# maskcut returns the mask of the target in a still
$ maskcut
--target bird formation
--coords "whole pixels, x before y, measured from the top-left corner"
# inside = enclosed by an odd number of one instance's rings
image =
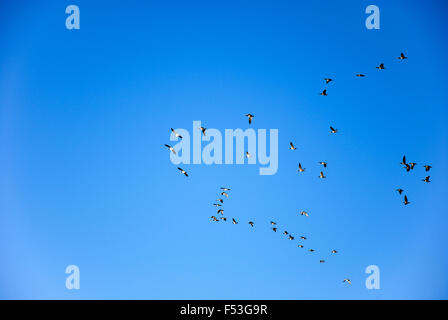
[[[227,221],[227,217],[224,216],[224,210],[222,207],[224,203],[224,197],[228,200],[230,188],[222,187],[220,189],[220,196],[213,205],[218,208],[216,214],[210,217],[213,222]],[[401,163],[407,172],[409,172],[414,169],[417,163],[413,162],[407,162],[405,156],[404,156]],[[307,239],[307,237],[302,235],[298,237],[300,242],[297,246],[299,248],[305,248],[304,243]],[[273,232],[277,234],[278,228],[278,224],[274,221],[269,221],[270,227]],[[295,241],[295,236],[284,230],[281,234],[291,241]],[[248,118],[249,125],[251,125],[255,116],[252,114],[248,113],[244,115]],[[300,173],[304,173],[306,169],[299,162],[297,171]],[[311,215],[306,211],[303,210],[299,212],[299,215],[307,218]],[[378,70],[386,70],[385,63],[381,63],[375,68]],[[325,161],[319,161],[317,163],[327,170],[328,163]],[[171,153],[176,154],[174,148],[167,144],[164,145]],[[334,134],[338,133],[338,129],[330,125],[330,133]],[[325,84],[328,85],[335,80],[331,78],[324,78]],[[328,96],[327,87],[320,92],[320,96]],[[176,132],[172,127],[171,131],[177,138],[182,139],[182,136]],[[187,177],[189,176],[187,172],[178,166],[180,173]],[[296,150],[297,148],[292,141],[289,145],[289,150]],[[254,221],[248,221],[247,223],[251,228],[255,228],[256,225]],[[396,59],[403,60],[409,59],[402,53]],[[403,202],[406,206],[410,203],[405,193]],[[326,179],[326,176],[322,170],[317,178]],[[348,278],[344,278],[342,282],[351,285],[352,281]],[[333,249],[328,252],[332,255],[338,254],[339,250]],[[426,183],[431,182],[429,174],[428,176],[421,180]],[[367,76],[363,73],[359,73],[354,75],[359,78],[363,78]],[[207,128],[203,127],[200,127],[201,132],[205,137]],[[231,221],[233,225],[237,225],[239,222],[232,216]],[[428,172],[432,167],[429,165],[424,165],[425,171]],[[401,187],[395,190],[401,195],[404,191]],[[245,153],[246,158],[253,157],[247,150]],[[313,248],[309,248],[307,251],[311,253],[317,252]],[[320,258],[318,263],[325,263],[326,259]]]
[[[406,171],[407,172],[409,172],[414,169],[417,164],[418,163],[412,162],[407,162],[406,157],[405,155],[404,155],[401,162],[400,163]],[[427,183],[431,182],[429,174],[428,176],[424,176],[426,177],[420,180],[424,182]],[[425,168],[425,172],[429,172],[432,167],[433,166],[427,165],[423,165],[423,168]],[[404,205],[408,205],[410,203],[406,195],[404,195],[404,197],[403,201]],[[396,190],[400,195],[405,191],[401,188],[396,189]],[[407,59],[407,57],[406,57],[402,54],[403,56],[402,60],[403,59]],[[400,59],[401,55],[399,58]]]

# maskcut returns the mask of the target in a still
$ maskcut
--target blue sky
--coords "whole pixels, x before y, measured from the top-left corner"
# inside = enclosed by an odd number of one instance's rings
[[[442,299],[448,298],[447,209],[444,196],[447,189],[447,80],[446,3],[442,1],[344,1],[340,2],[312,1],[79,1],[67,3],[59,1],[17,1],[0,3],[0,297],[4,299]],[[162,144],[169,143],[170,127],[191,129],[193,120],[200,120],[208,128],[224,129],[248,128],[246,113],[255,114],[253,129],[279,129],[279,170],[274,176],[259,176],[258,165],[181,165],[191,174],[188,179],[179,173]],[[241,224],[214,223],[208,218],[216,212],[212,204],[221,186],[233,188],[224,206],[227,217],[236,217]],[[317,250],[313,255],[270,230],[270,219],[296,236],[307,235],[305,246]],[[81,30],[65,29],[65,6],[76,3],[81,10]],[[369,3],[380,7],[381,30],[366,30],[364,10]],[[381,271],[381,290],[366,290],[364,269],[374,263]],[[80,266],[81,290],[65,289],[65,267],[72,264]],[[419,165],[407,174],[399,164],[404,154]],[[321,159],[329,162],[326,180],[317,179]],[[430,185],[419,181],[426,175],[421,165],[432,164]],[[405,207],[395,189],[403,187],[412,204]],[[296,172],[299,161],[308,169],[300,176]],[[404,62],[395,59],[402,51],[410,58]],[[336,136],[329,133],[330,124],[341,130]],[[299,210],[308,210],[310,218],[299,217]],[[334,78],[334,82],[325,87],[324,77]],[[288,150],[289,141],[294,141],[298,150]],[[351,287],[341,282],[346,276],[352,280]],[[340,250],[337,256],[328,255],[332,248]],[[387,70],[374,69],[382,61]],[[327,86],[328,97],[318,95]],[[250,219],[256,223],[253,229],[246,223]],[[357,72],[368,76],[356,79]]]

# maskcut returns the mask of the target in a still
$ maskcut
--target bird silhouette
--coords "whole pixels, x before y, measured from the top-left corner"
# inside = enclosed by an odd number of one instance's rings
[[[206,134],[206,128],[201,126],[199,129],[201,130],[203,135],[205,136]]]
[[[327,167],[327,163],[322,161],[319,161],[321,162],[317,162],[322,165],[323,165],[324,169],[325,168]]]
[[[219,194],[222,195],[226,197],[227,199],[229,197],[228,193],[224,191]]]
[[[292,150],[296,150],[296,148],[293,143],[294,142],[290,142],[290,148],[288,149]]]
[[[425,165],[422,167],[424,167],[426,172],[428,172],[432,167],[429,165]]]
[[[299,163],[298,168],[298,172],[304,172],[306,169],[301,166],[301,163]]]
[[[186,171],[179,167],[178,166],[178,170],[180,170],[182,174],[184,174],[187,178],[188,176],[188,175]]]
[[[251,225],[252,228],[254,226],[254,222],[250,221],[247,223]]]
[[[326,177],[321,170],[319,177],[318,175],[318,177],[322,179],[325,179]]]
[[[324,89],[320,94],[320,95],[325,96],[327,96],[327,92],[326,91],[328,90]]]
[[[334,80],[330,78],[324,78],[324,79],[326,83],[327,84],[332,81]]]
[[[239,223],[233,218],[232,219],[232,223],[236,225],[237,224]]]
[[[343,281],[343,283],[346,283],[351,284],[351,280],[347,278],[346,277]]]
[[[365,77],[365,75],[363,74],[356,74],[357,77]]]
[[[401,60],[408,59],[404,54],[405,53],[401,53],[399,57],[397,59]]]
[[[302,211],[301,210],[300,215],[304,216],[303,215],[307,217],[309,216],[307,212],[306,211]]]
[[[376,67],[376,68],[380,70],[384,70],[385,68],[383,63],[380,64],[380,65]]]
[[[432,182],[430,180],[430,176],[426,176],[423,180],[422,178],[422,181],[427,183]]]
[[[409,202],[407,197],[405,194],[403,203],[406,205],[407,205],[411,202]]]
[[[401,195],[404,190],[400,188],[395,190],[398,191],[399,194]]]
[[[336,129],[331,126],[330,127],[330,132],[332,133],[336,133],[339,131]]]
[[[172,154],[176,154],[176,150],[175,152],[174,148],[167,144],[165,144],[165,148],[166,147],[172,152],[174,153]]]
[[[275,232],[277,232],[277,228],[275,227],[274,227],[271,229]]]
[[[177,137],[181,139],[184,138],[172,128],[171,129],[172,133]]]
[[[252,120],[254,117],[254,115],[250,114],[246,114],[246,117],[248,117],[249,124],[251,124]]]

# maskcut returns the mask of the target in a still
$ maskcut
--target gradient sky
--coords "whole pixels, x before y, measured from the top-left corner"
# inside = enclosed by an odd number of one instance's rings
[[[447,1],[136,1],[47,1],[0,1],[0,299],[448,299],[447,213],[446,192],[448,186],[447,73]],[[162,144],[169,143],[170,127],[192,130],[192,121],[199,120],[208,128],[225,129],[248,128],[246,113],[256,114],[252,128],[279,129],[279,169],[275,176],[259,176],[258,165],[182,165],[191,175],[187,178],[179,173]],[[214,223],[208,218],[217,211],[212,205],[222,185],[232,188],[230,199],[225,202],[226,217],[236,217],[241,224]],[[296,236],[307,235],[305,247],[317,250],[313,255],[270,230],[270,219]],[[366,30],[364,8],[373,3],[381,9],[381,30]],[[76,3],[81,10],[81,30],[65,29],[65,6]],[[65,289],[65,268],[74,263],[81,270],[81,290]],[[365,268],[374,263],[381,271],[381,290],[367,290]],[[404,154],[419,165],[407,174],[399,163]],[[321,159],[329,163],[326,180],[318,180]],[[412,204],[405,207],[395,189],[403,187]],[[430,185],[419,181],[426,176],[422,164],[432,164]],[[299,161],[308,169],[301,176],[296,172]],[[341,130],[336,136],[329,133],[330,124]],[[410,58],[404,61],[395,59],[402,51]],[[325,87],[323,77],[335,78],[334,82]],[[309,219],[298,215],[299,210],[309,211]],[[351,287],[341,282],[346,276],[352,280]],[[299,149],[287,150],[291,139]],[[337,256],[328,255],[332,248],[340,250]],[[374,69],[382,61],[387,70]],[[328,97],[318,95],[326,87]],[[246,222],[256,221],[253,230]],[[365,79],[353,76],[365,72]]]

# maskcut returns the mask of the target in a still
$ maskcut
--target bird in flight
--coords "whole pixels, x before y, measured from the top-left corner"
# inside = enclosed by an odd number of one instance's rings
[[[222,187],[219,189],[226,191],[230,191],[231,189],[230,188]]]
[[[356,74],[357,77],[365,77],[365,75],[363,74]]]
[[[271,226],[272,225],[276,225],[276,222],[272,221],[270,221]]]
[[[316,250],[312,249],[309,249],[310,252],[314,252]]]
[[[405,164],[404,166],[407,172],[409,172],[411,170],[411,166],[409,164]]]
[[[411,162],[409,163],[410,169],[414,169],[414,168],[417,163]]]
[[[223,199],[216,199],[216,201],[220,201],[218,202],[223,203]]]
[[[294,240],[294,237],[291,235],[289,235],[289,240]]]
[[[220,219],[224,220],[222,221],[227,221],[227,218],[225,217],[220,217]]]
[[[330,129],[331,131],[329,132],[333,133],[337,133],[338,131],[338,130],[334,128],[331,126],[330,125]]]
[[[325,260],[321,260],[318,262],[322,263],[325,263]]]
[[[171,129],[172,133],[177,137],[181,139],[184,138],[172,128]]]
[[[317,162],[322,165],[323,165],[324,169],[325,168],[327,167],[327,163],[322,161],[319,161],[321,162]]]
[[[384,70],[385,68],[383,63],[380,64],[380,65],[376,67],[376,68],[380,70]]]
[[[218,222],[219,221],[215,216],[211,216],[211,219],[214,221]]]
[[[184,174],[187,178],[188,176],[188,175],[186,171],[179,167],[178,166],[178,170],[180,170],[182,174]]]
[[[247,223],[251,225],[252,228],[254,226],[254,222],[250,221]]]
[[[254,117],[254,115],[250,114],[246,114],[246,117],[248,117],[249,123],[250,125],[252,121],[252,120]]]
[[[406,205],[410,203],[408,200],[407,196],[405,194],[403,203]]]
[[[324,79],[326,83],[327,84],[332,81],[334,80],[330,78],[324,78]]]
[[[205,128],[201,126],[199,129],[201,130],[203,135],[205,136],[206,134],[206,128]]]
[[[351,280],[347,278],[346,277],[343,281],[343,283],[346,283],[351,284]]]
[[[432,182],[430,180],[430,176],[426,176],[423,180],[422,178],[422,181],[427,183]]]
[[[277,232],[277,228],[275,227],[274,227],[271,229],[275,232]]]
[[[299,237],[303,240],[304,240],[308,239],[304,236],[301,236]]]
[[[246,158],[250,158],[253,156],[248,152],[246,150],[245,156],[246,154]]]
[[[237,224],[239,223],[233,218],[232,219],[232,223],[236,225]]]
[[[309,216],[307,212],[306,211],[302,211],[301,210],[300,215],[304,216],[303,215],[307,217]]]
[[[405,53],[401,53],[399,57],[396,59],[403,60],[408,58],[403,54]]]
[[[289,233],[286,231],[283,232],[284,235],[288,235]]]
[[[229,197],[228,192],[227,194],[224,190],[222,193],[221,191],[221,195],[222,195],[228,198]]]
[[[395,190],[397,191],[400,195],[401,195],[404,190],[400,188]]]
[[[299,248],[303,248],[305,246],[301,245],[298,245]]]
[[[326,177],[321,170],[319,177],[318,175],[318,177],[322,179],[326,178]]]
[[[172,152],[174,153],[172,154],[176,154],[176,152],[173,147],[172,147],[169,145],[165,144],[165,148],[166,147]]]
[[[221,207],[223,205],[215,203],[213,205],[217,207]]]
[[[422,167],[424,167],[426,172],[428,172],[432,167],[429,165],[425,165]]]
[[[327,93],[325,88],[320,94],[320,95],[325,96],[327,96]]]
[[[402,159],[402,162],[400,164],[404,165],[408,164],[406,162],[406,156],[404,155]]]
[[[336,254],[338,251],[334,249],[331,251],[331,253]]]
[[[299,163],[298,168],[299,168],[298,171],[300,172],[304,172],[305,170],[305,168],[302,168],[301,163]]]
[[[292,150],[296,150],[296,148],[293,144],[293,142],[290,142],[290,148],[288,149]]]
[[[223,215],[224,211],[223,209],[220,209],[216,212],[219,214]]]

